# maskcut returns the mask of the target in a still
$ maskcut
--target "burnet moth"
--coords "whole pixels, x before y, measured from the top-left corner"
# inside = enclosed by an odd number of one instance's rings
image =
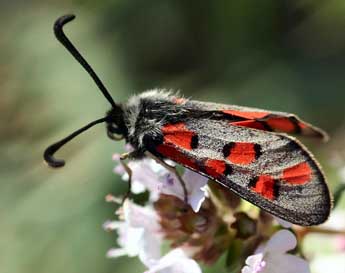
[[[130,159],[141,159],[149,153],[162,161],[169,159],[217,182],[246,200],[274,215],[295,224],[306,226],[320,224],[327,219],[331,209],[331,199],[327,183],[319,165],[309,151],[295,139],[286,134],[293,134],[326,139],[327,135],[321,130],[303,121],[293,114],[265,110],[239,106],[189,100],[164,90],[152,90],[133,96],[124,104],[116,103],[94,71],[66,36],[63,31],[63,26],[75,18],[75,15],[65,15],[56,20],[54,27],[54,31],[57,38],[90,75],[111,105],[111,109],[103,117],[92,122],[50,146],[44,151],[44,158],[48,165],[55,168],[64,166],[65,161],[54,158],[54,153],[65,144],[84,131],[99,123],[105,123],[108,136],[115,140],[123,139],[134,147],[134,151],[129,154]]]

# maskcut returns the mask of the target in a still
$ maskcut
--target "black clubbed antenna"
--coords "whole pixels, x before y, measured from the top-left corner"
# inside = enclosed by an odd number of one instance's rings
[[[75,17],[75,15],[70,14],[72,15],[66,15],[59,17],[56,21],[54,25],[54,32],[56,37],[63,45],[73,56],[82,66],[89,74],[95,82],[98,87],[105,97],[109,102],[112,106],[114,108],[118,108],[118,107],[114,101],[110,94],[102,82],[94,71],[88,63],[75,47],[67,37],[64,32],[63,29],[64,25],[76,18]]]
[[[54,32],[56,37],[62,44],[73,56],[77,60],[93,79],[106,99],[108,100],[112,107],[114,109],[121,112],[122,110],[120,106],[116,104],[108,91],[102,82],[94,71],[88,63],[79,52],[72,43],[67,37],[63,31],[64,25],[71,21],[75,18],[75,15],[64,15],[57,19],[54,25]],[[97,124],[107,122],[109,118],[107,116],[102,118],[98,119],[77,130],[68,136],[57,142],[49,146],[45,151],[43,156],[46,163],[50,166],[54,168],[62,167],[66,164],[64,160],[54,158],[54,153],[60,149],[64,145],[80,134]]]

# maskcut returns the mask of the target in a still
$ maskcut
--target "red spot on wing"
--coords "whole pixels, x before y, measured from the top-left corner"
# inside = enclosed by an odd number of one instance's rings
[[[232,122],[230,123],[231,125],[247,127],[255,129],[263,130],[267,130],[261,122],[254,120],[246,120],[242,121]]]
[[[247,165],[255,161],[256,156],[255,145],[256,144],[250,143],[244,143],[236,142],[238,143],[234,143],[233,147],[230,149],[229,154],[226,158],[231,162],[235,164],[238,164]]]
[[[186,102],[187,100],[185,98],[181,98],[175,97],[174,96],[173,101],[175,104],[182,104]]]
[[[226,169],[226,165],[224,161],[208,159],[205,163],[205,170],[207,174],[213,177],[217,178],[223,175]]]
[[[170,159],[180,164],[191,168],[196,170],[197,169],[197,165],[195,161],[191,158],[185,155],[175,147],[170,145],[160,144],[162,145],[157,146],[156,151],[165,157]]]
[[[312,170],[307,162],[302,162],[292,167],[288,168],[283,171],[283,175],[282,179],[290,184],[299,185],[307,183],[311,180],[312,176]]]
[[[262,175],[258,177],[256,181],[255,186],[251,187],[252,190],[264,197],[271,200],[274,200],[275,196],[275,188],[274,190],[275,185],[275,181],[271,176],[267,175]]]
[[[247,111],[231,110],[222,110],[223,113],[239,117],[247,119],[258,119],[263,118],[271,113],[265,112],[251,112]]]
[[[168,124],[162,127],[162,131],[164,136],[164,142],[173,144],[177,146],[185,149],[190,150],[192,149],[192,137],[196,134],[186,128],[185,124],[181,122],[181,123],[172,124]]]
[[[272,117],[267,120],[266,123],[273,129],[284,132],[291,133],[296,131],[296,127],[293,121],[286,117]]]

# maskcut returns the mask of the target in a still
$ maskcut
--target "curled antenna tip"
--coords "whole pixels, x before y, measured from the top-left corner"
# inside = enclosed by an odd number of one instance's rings
[[[60,30],[65,24],[75,19],[76,16],[73,14],[68,14],[64,15],[60,17],[55,21],[54,26],[54,30],[55,32]]]
[[[46,149],[44,153],[44,160],[46,164],[50,167],[55,168],[60,168],[64,166],[65,165],[65,161],[63,160],[54,158],[54,156],[53,156],[57,149],[55,148],[57,148],[55,144],[53,144]]]

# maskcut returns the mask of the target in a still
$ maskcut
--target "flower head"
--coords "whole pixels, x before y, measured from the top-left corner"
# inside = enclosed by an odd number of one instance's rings
[[[118,248],[111,249],[107,255],[111,257],[117,257],[123,255],[138,256],[148,269],[145,273],[200,273],[201,269],[197,263],[212,264],[223,254],[227,251],[234,251],[234,258],[241,262],[243,258],[240,253],[252,252],[272,231],[273,217],[267,213],[258,213],[243,204],[240,198],[218,183],[208,183],[208,179],[186,168],[181,177],[150,158],[145,158],[139,161],[129,161],[126,166],[121,162],[119,156],[115,154],[114,159],[120,164],[113,170],[125,180],[129,178],[126,170],[131,173],[132,191],[134,195],[148,190],[149,196],[145,206],[139,206],[130,201],[126,201],[120,214],[120,220],[106,222],[104,226],[109,230],[116,230],[118,234]],[[274,234],[266,244],[259,247],[254,254],[246,258],[246,264],[242,269],[242,273],[309,273],[307,261],[286,252],[296,247],[297,242],[295,236],[289,230],[280,230]],[[171,249],[168,253],[162,256],[161,247],[163,240],[169,240]],[[185,203],[185,192],[181,182],[181,178],[185,183],[189,207]],[[277,219],[279,223],[285,227],[291,227],[290,223]],[[239,251],[232,250],[231,246],[244,248]],[[174,165],[173,161],[167,164]]]
[[[158,199],[160,194],[164,194],[173,195],[184,201],[184,192],[181,184],[175,174],[170,173],[166,168],[159,164],[154,159],[146,158],[139,161],[132,161],[128,163],[128,167],[132,170],[132,191],[135,193],[139,193],[144,191],[147,189],[150,193],[150,198],[153,202]],[[199,209],[206,196],[206,187],[208,179],[190,170],[186,169],[182,177],[182,179],[185,183],[187,190],[187,197],[189,205],[197,212]],[[128,175],[122,165],[120,164],[114,168],[114,172],[121,175],[124,180],[128,180]],[[113,159],[119,162],[120,158],[119,155],[114,155]]]
[[[118,243],[120,247],[111,249],[108,251],[107,256],[113,258],[126,255],[132,257],[137,256],[148,269],[145,273],[176,273],[201,273],[201,270],[198,264],[192,259],[180,248],[176,248],[169,252],[165,256],[161,257],[161,246],[162,238],[161,227],[158,222],[158,217],[153,209],[149,207],[143,207],[136,205],[130,201],[126,200],[122,209],[119,214],[123,221],[106,221],[103,226],[105,230],[116,230],[118,233]]]

